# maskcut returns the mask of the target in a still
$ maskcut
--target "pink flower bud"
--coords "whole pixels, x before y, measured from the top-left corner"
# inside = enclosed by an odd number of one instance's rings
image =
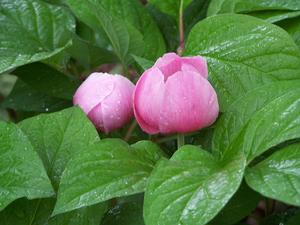
[[[144,131],[150,134],[163,133],[182,133],[191,132],[209,126],[217,119],[219,108],[216,92],[207,79],[208,75],[207,64],[204,58],[199,56],[191,57],[180,57],[174,53],[169,53],[159,58],[153,67],[145,71],[139,80],[134,91],[134,110],[135,116],[139,124]]]
[[[113,130],[121,127],[133,116],[132,103],[132,96],[134,85],[126,78],[120,75],[112,75],[105,73],[93,73],[85,80],[77,90],[73,98],[74,105],[79,105],[93,123],[98,129],[107,133]]]

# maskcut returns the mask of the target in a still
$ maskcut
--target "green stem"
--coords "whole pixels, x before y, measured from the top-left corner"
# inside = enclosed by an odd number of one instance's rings
[[[128,142],[131,136],[137,125],[137,121],[135,119],[131,124],[127,131],[127,133],[125,135],[124,139],[127,143]]]
[[[177,139],[177,135],[171,135],[173,136],[168,136],[160,138],[154,139],[154,142],[158,143],[162,143],[175,140]],[[189,136],[193,136],[197,134],[199,134],[198,130],[197,132],[186,133],[185,136],[185,137]]]
[[[123,70],[123,72],[126,77],[130,80],[131,80],[128,66],[124,63],[122,64]]]
[[[184,31],[183,14],[183,0],[180,1],[179,18],[179,37],[180,41],[179,46],[177,50],[178,55],[182,56],[181,55],[183,54],[185,42]]]
[[[185,137],[184,134],[180,133],[178,133],[177,136],[177,145],[178,149],[183,146],[185,141]]]

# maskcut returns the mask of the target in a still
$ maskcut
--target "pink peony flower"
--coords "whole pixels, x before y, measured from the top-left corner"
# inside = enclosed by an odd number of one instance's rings
[[[158,59],[154,66],[143,73],[136,86],[134,92],[134,110],[135,116],[139,124],[144,131],[150,134],[163,133],[163,134],[172,133],[183,133],[195,131],[210,125],[217,119],[219,108],[216,92],[207,79],[208,75],[207,64],[204,58],[199,56],[191,57],[180,57],[174,53],[169,53]]]
[[[105,73],[93,73],[85,80],[77,90],[73,98],[74,105],[79,105],[96,127],[103,132],[107,133],[113,130],[122,127],[133,116],[132,103],[132,95],[134,88],[134,84],[126,78],[120,75],[113,75]]]

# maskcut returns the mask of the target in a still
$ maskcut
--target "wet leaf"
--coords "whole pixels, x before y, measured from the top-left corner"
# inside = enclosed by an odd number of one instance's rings
[[[208,16],[224,13],[236,13],[249,12],[267,10],[300,10],[300,2],[296,0],[285,0],[281,1],[281,0],[276,1],[264,0],[211,0],[211,2],[208,11]]]
[[[28,65],[22,66],[13,71],[13,74],[18,76],[25,83],[35,90],[53,97],[62,98],[62,99],[71,100],[76,90],[79,85],[79,81],[77,81],[45,64],[41,63],[34,63]]]
[[[92,205],[112,198],[130,195],[144,191],[147,180],[156,162],[160,157],[159,148],[155,147],[147,142],[142,143],[138,143],[131,147],[127,143],[118,139],[104,139],[88,148],[85,151],[78,154],[69,162],[63,174],[58,193],[58,200],[54,212],[55,215],[86,206]],[[146,147],[147,151],[142,150]]]
[[[258,193],[252,190],[244,183],[243,182],[239,189],[226,205],[220,212],[208,225],[231,225],[236,223],[240,221],[244,218],[248,216],[251,212],[257,206],[259,201],[261,197]]]
[[[0,0],[0,44],[1,48],[0,61],[0,73],[1,73],[19,66],[48,58],[58,53],[71,44],[71,37],[70,32],[75,30],[75,22],[71,14],[63,8],[51,5],[40,1],[32,0]]]
[[[263,195],[268,197],[274,199],[290,204],[300,206],[300,144],[295,144],[284,148],[277,152],[276,152],[269,157],[263,161],[254,166],[247,169],[246,172],[246,180],[250,187]]]
[[[93,125],[82,111],[82,110],[77,107],[73,107],[61,111],[49,114],[42,114],[25,120],[19,123],[19,125],[22,130],[29,138],[35,150],[43,161],[45,167],[55,189],[57,190],[60,177],[65,168],[66,165],[70,158],[79,153],[85,151],[88,146],[96,142],[99,138],[96,130]]]
[[[115,53],[123,64],[128,64],[132,62],[131,54],[142,56],[149,59],[154,59],[161,55],[165,50],[165,44],[162,36],[157,26],[149,14],[137,0],[128,1],[126,0],[87,0],[67,0],[66,2],[71,9],[77,16],[82,21],[91,27],[99,34],[106,36],[110,43]]]
[[[267,11],[259,12],[261,11],[250,13],[249,14],[249,15],[257,17],[271,23],[274,23],[291,18],[297,17],[300,16],[300,11],[285,11],[277,10],[275,11]]]
[[[55,198],[49,199],[30,200],[22,199],[18,200],[13,203],[7,207],[4,211],[0,212],[1,225],[60,225],[99,225],[103,215],[107,209],[107,205],[102,203],[93,206],[87,207],[67,213],[54,217],[50,217],[55,203]]]
[[[185,55],[202,55],[207,59],[209,68],[209,77],[217,92],[222,111],[225,111],[232,102],[249,91],[264,84],[282,80],[300,79],[300,53],[298,48],[288,34],[276,26],[256,18],[244,15],[235,15],[227,14],[210,17],[200,22],[194,26],[190,33],[186,46]]]
[[[0,105],[2,108],[6,108],[13,109],[17,111],[36,112],[51,112],[60,110],[64,108],[72,106],[72,102],[64,99],[52,97],[35,90],[21,80],[17,80],[11,92],[4,100]]]
[[[297,18],[291,19],[283,21],[277,24],[280,26],[288,32],[292,37],[300,49],[300,24],[299,17]]]
[[[179,17],[180,4],[181,0],[163,0],[165,1],[157,0],[150,0],[148,1],[161,11],[167,14],[173,16],[177,21]],[[183,9],[184,9],[194,0],[182,0],[183,2]]]
[[[131,200],[120,198],[122,199],[118,199],[118,203],[112,208],[109,210],[103,219],[101,225],[144,225],[143,214],[143,195],[134,195],[134,196],[129,199]]]
[[[54,194],[53,188],[44,168],[42,162],[34,150],[30,142],[23,132],[15,125],[11,123],[0,122],[0,198],[0,210],[2,210],[11,202],[19,198],[25,197],[31,199],[49,197]]]
[[[148,225],[156,225],[160,224],[169,225],[179,224],[192,225],[203,225],[210,221],[226,204],[232,196],[237,190],[241,182],[245,165],[245,157],[237,155],[229,160],[219,161],[209,153],[194,146],[184,146],[177,151],[170,160],[161,160],[156,166],[149,179],[145,193],[144,214],[145,223]]]
[[[278,82],[258,88],[250,92],[245,96],[236,101],[229,107],[227,112],[222,116],[216,126],[213,141],[213,152],[219,155],[234,154],[239,150],[245,153],[249,162],[270,148],[279,144],[285,141],[300,137],[300,80],[294,81]]]

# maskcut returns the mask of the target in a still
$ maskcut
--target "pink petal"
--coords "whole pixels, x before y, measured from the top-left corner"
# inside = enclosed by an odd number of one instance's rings
[[[106,133],[108,132],[108,129],[105,127],[103,118],[103,114],[102,110],[101,103],[100,103],[92,109],[88,114],[88,116],[89,118],[97,129],[102,131]]]
[[[198,71],[203,77],[207,79],[208,75],[208,71],[206,59],[200,56],[196,56],[192,57],[182,57],[182,71],[191,71],[193,72]]]
[[[159,113],[162,103],[165,86],[164,81],[164,77],[161,71],[157,67],[153,67],[150,69],[145,71],[139,80],[136,86],[134,93],[134,110],[135,116],[139,124],[144,131],[150,134],[154,134],[159,132],[159,121],[160,113]]]
[[[79,105],[83,110],[87,115],[95,106],[96,106],[106,97],[110,95],[114,88],[114,84],[109,74],[103,73],[93,73],[85,80],[77,90],[73,98],[73,101],[74,105]]]
[[[218,114],[218,105],[216,93],[208,81],[204,78],[196,73],[183,71],[185,72],[178,72],[169,78],[166,83],[165,92],[160,117],[160,124],[159,129],[161,133],[185,133],[195,131],[204,127],[208,126],[214,122]]]
[[[131,119],[133,115],[132,104],[132,97],[134,86],[130,81],[122,76],[118,75],[114,75],[114,91],[106,98],[101,102],[102,115],[104,123],[105,132],[111,131],[121,127]]]
[[[166,81],[168,78],[168,77],[181,70],[181,58],[177,55],[174,53],[167,53],[157,60],[154,66],[155,67],[159,68],[160,70],[163,74]]]

